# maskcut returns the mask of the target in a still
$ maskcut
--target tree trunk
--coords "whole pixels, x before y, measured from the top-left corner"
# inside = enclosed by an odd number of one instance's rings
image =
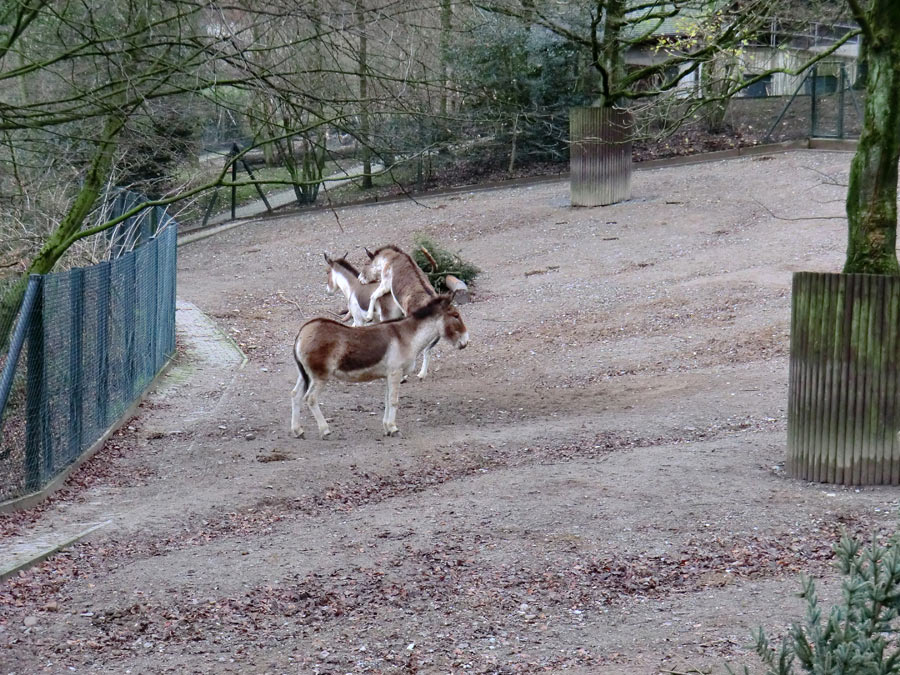
[[[102,135],[98,142],[94,157],[80,189],[67,214],[48,238],[23,275],[5,291],[0,299],[0,347],[6,348],[13,323],[22,301],[29,274],[45,274],[51,271],[56,263],[65,253],[72,244],[72,238],[81,228],[85,219],[101,194],[112,165],[113,156],[116,148],[116,138],[124,125],[124,119],[114,116],[108,118]]]
[[[728,89],[728,85],[735,67],[730,56],[726,55],[719,55],[702,64],[700,71],[700,76],[703,99],[707,100],[706,122],[705,126],[709,133],[722,133],[725,128],[725,120],[729,104],[729,100],[722,97]]]
[[[441,26],[440,41],[440,101],[439,103],[442,126],[446,126],[446,118],[448,111],[448,67],[450,36],[452,16],[452,0],[441,0],[441,5],[440,22]]]
[[[896,244],[898,162],[900,158],[900,38],[900,3],[891,7],[885,6],[872,23],[877,32],[875,38],[867,47],[868,70],[866,88],[867,92],[863,125],[857,150],[851,165],[846,205],[848,220],[848,248],[844,273],[900,274],[895,248]],[[884,6],[894,0],[884,0]]]
[[[510,157],[508,167],[508,173],[512,173],[515,165],[517,152],[518,122],[518,114],[514,116],[511,142]]]
[[[600,75],[601,83],[599,100],[595,103],[601,107],[613,107],[620,101],[621,93],[618,89],[625,77],[625,64],[621,33],[626,23],[626,0],[610,0],[597,10],[602,13],[592,33],[592,46],[594,57],[594,64]]]
[[[356,7],[357,20],[360,33],[359,38],[358,68],[360,105],[360,141],[362,146],[363,172],[361,188],[366,189],[372,188],[371,164],[370,125],[368,102],[367,56],[367,41],[364,3],[359,0]]]

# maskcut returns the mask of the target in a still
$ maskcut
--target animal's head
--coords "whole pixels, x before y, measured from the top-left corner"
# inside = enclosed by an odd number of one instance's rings
[[[369,261],[363,268],[358,277],[359,281],[363,283],[369,283],[376,280],[380,274],[381,270],[381,265],[380,256],[378,256],[367,248],[364,248],[365,252],[368,257]]]
[[[328,267],[326,282],[326,291],[330,294],[334,293],[339,287],[335,276],[340,272],[338,268],[339,268],[343,262],[345,264],[346,253],[340,258],[333,258],[325,251],[323,255]]]
[[[453,303],[455,292],[449,294],[445,294],[438,296],[441,308],[442,316],[442,336],[459,349],[463,349],[467,346],[469,339],[468,331],[457,308]]]

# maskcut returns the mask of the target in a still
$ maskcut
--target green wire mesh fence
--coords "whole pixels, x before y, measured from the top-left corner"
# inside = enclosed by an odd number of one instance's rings
[[[177,224],[161,207],[143,211],[131,234],[111,238],[113,259],[96,265],[31,278],[28,292],[34,295],[31,311],[20,313],[18,330],[24,339],[23,355],[16,360],[16,334],[11,342],[5,374],[11,385],[0,428],[0,502],[42,489],[95,442],[132,406],[175,350],[175,296]],[[145,231],[144,223],[152,224],[153,230]],[[128,199],[121,208],[130,208]]]

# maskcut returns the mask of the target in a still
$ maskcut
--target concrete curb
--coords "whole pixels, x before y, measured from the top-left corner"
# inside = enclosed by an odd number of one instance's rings
[[[93,525],[71,537],[69,537],[61,542],[50,546],[42,550],[36,554],[30,553],[18,560],[8,564],[0,569],[0,582],[14,575],[19,572],[43,561],[58,552],[73,545],[99,529],[109,524],[111,521],[107,520]]]
[[[233,338],[224,332],[217,323],[205,314],[195,305],[182,299],[176,299],[176,316],[179,321],[176,325],[191,335],[194,343],[193,348],[195,352],[199,352],[200,358],[226,366],[233,365],[238,369],[244,368],[249,359]]]
[[[182,246],[214,235],[231,229],[240,225],[247,225],[258,221],[260,218],[255,217],[246,219],[239,219],[210,227],[194,232],[189,232],[177,238],[177,246]]]

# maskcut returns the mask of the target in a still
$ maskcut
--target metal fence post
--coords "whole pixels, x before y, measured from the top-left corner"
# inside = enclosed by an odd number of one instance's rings
[[[169,236],[171,240],[167,247],[169,261],[167,267],[167,272],[169,284],[169,297],[167,305],[170,314],[167,332],[168,340],[167,355],[173,354],[176,346],[175,325],[176,312],[177,274],[177,260],[178,256],[177,237],[177,223],[173,222],[170,228]]]
[[[0,429],[2,429],[3,412],[6,408],[22,348],[25,342],[30,324],[32,312],[43,280],[41,275],[34,274],[29,276],[22,304],[14,331],[11,339],[6,361],[0,381]]]
[[[259,196],[264,203],[269,213],[274,212],[260,184],[256,182],[256,178],[248,163],[242,158],[240,161],[252,181],[254,181],[254,186]]]
[[[201,223],[201,229],[206,226],[212,213],[212,211],[217,201],[219,193],[219,188],[220,187],[216,186],[213,194],[208,205]]]
[[[48,462],[43,448],[46,444],[45,425],[46,420],[43,414],[43,407],[45,376],[44,360],[43,301],[43,287],[40,275],[31,275],[30,279],[38,276],[36,293],[28,329],[28,357],[26,387],[26,432],[25,455],[25,482],[27,490],[32,491],[40,489]]]
[[[813,66],[812,70],[811,85],[811,129],[810,136],[815,138],[818,127],[817,112],[817,87],[818,71],[817,66]]]
[[[158,358],[157,353],[158,337],[159,306],[160,302],[159,293],[159,238],[152,238],[149,243],[151,255],[148,261],[150,274],[146,282],[150,290],[151,297],[150,304],[150,321],[149,326],[150,352],[149,367],[146,375],[151,376],[158,368]]]
[[[108,424],[108,361],[109,329],[109,310],[111,271],[111,264],[107,260],[98,264],[97,285],[97,304],[96,308],[97,316],[97,392],[96,409],[97,413],[96,428],[105,429]]]
[[[82,392],[83,372],[82,363],[83,352],[82,348],[84,299],[84,268],[75,268],[70,271],[70,309],[72,323],[69,348],[69,380],[71,388],[69,399],[68,442],[69,442],[68,455],[69,460],[76,458],[81,452],[83,421],[83,399]]]
[[[837,138],[844,139],[844,109],[845,97],[844,90],[846,81],[845,74],[845,68],[842,63],[839,68],[838,99]]]
[[[129,397],[134,396],[141,358],[138,354],[137,341],[138,328],[136,318],[138,310],[138,305],[141,301],[138,291],[138,281],[139,275],[137,269],[138,255],[131,255],[123,259],[118,269],[123,287],[131,292],[132,298],[117,303],[116,307],[117,311],[116,316],[119,324],[122,328],[122,338],[124,339],[123,362],[125,372],[119,374],[121,381],[118,392],[128,392]],[[117,401],[116,418],[122,406],[121,400]]]
[[[156,206],[151,208],[149,213],[150,225],[150,236],[152,237],[157,235],[159,227],[159,213],[160,207]]]
[[[229,158],[232,162],[231,169],[231,177],[232,181],[231,192],[231,219],[232,221],[236,219],[236,211],[237,189],[236,185],[237,179],[237,157],[240,151],[237,144],[233,144]]]

